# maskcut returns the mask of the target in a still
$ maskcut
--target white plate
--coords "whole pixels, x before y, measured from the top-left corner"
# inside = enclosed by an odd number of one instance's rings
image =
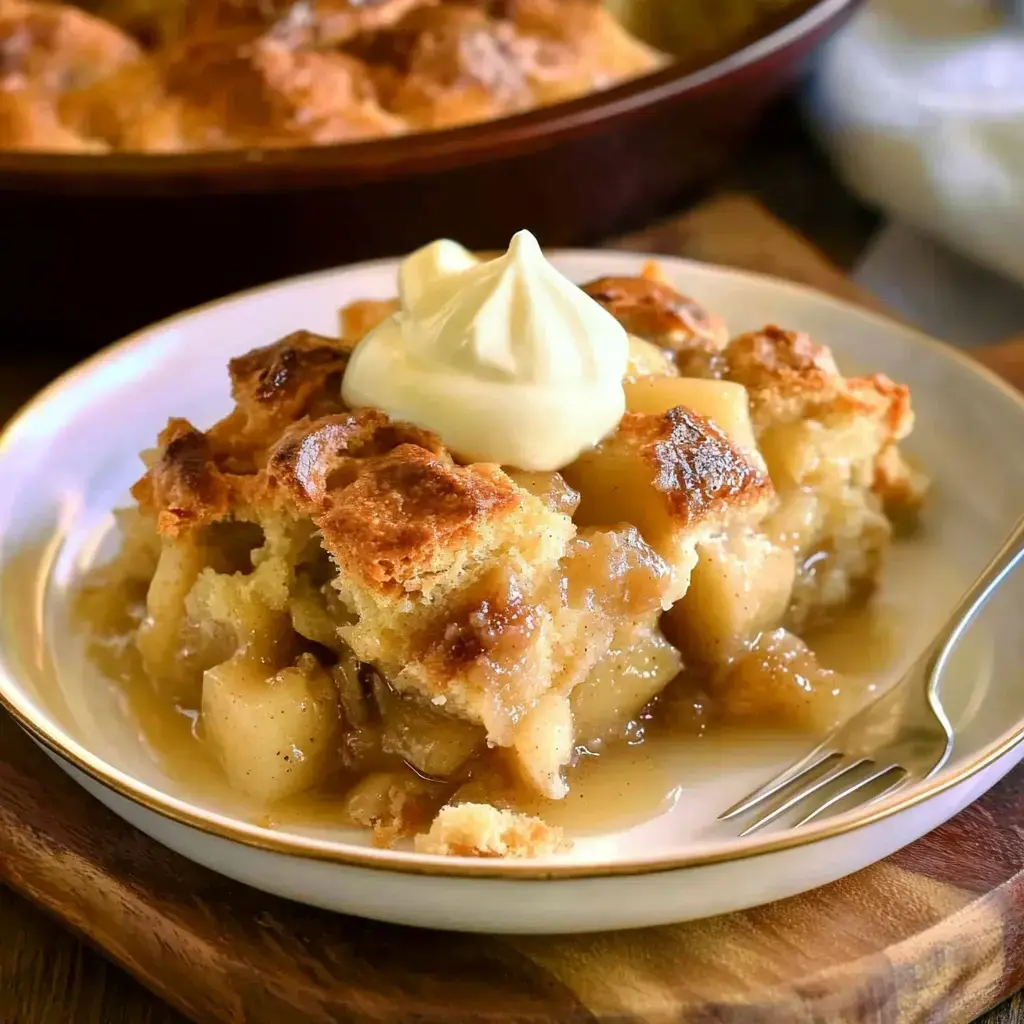
[[[91,667],[69,615],[70,594],[84,570],[107,557],[113,542],[111,510],[128,502],[127,488],[141,471],[137,453],[151,444],[169,415],[184,415],[203,427],[229,409],[226,360],[301,327],[334,334],[337,306],[356,297],[387,297],[394,292],[395,263],[377,262],[300,278],[249,292],[166,321],[95,357],[44,392],[9,426],[0,443],[0,697],[14,715],[88,791],[148,834],[195,861],[262,889],[325,907],[395,922],[454,929],[518,932],[576,931],[650,925],[725,912],[791,895],[857,870],[921,836],[979,796],[1024,756],[1024,640],[1018,628],[1024,573],[1008,582],[968,637],[943,690],[957,732],[956,750],[944,774],[889,801],[806,828],[735,839],[735,826],[714,825],[715,814],[794,753],[793,742],[765,737],[738,745],[722,739],[682,744],[656,768],[634,768],[634,780],[658,773],[677,788],[662,809],[579,838],[572,853],[554,860],[512,862],[432,858],[371,848],[362,833],[331,827],[258,826],[236,804],[196,791],[160,768],[119,701],[117,689]],[[832,347],[846,370],[880,370],[911,386],[919,422],[909,446],[937,481],[922,537],[894,553],[880,595],[894,630],[878,680],[892,677],[913,655],[1024,508],[1024,402],[1017,393],[955,352],[894,323],[793,284],[713,267],[665,259],[664,265],[679,287],[726,316],[734,332],[771,322],[806,330]],[[633,254],[567,252],[554,260],[574,280],[638,272],[645,258]]]

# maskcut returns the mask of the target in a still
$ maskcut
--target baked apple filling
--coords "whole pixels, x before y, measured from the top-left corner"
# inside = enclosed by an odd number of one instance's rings
[[[357,302],[342,311],[339,338],[299,333],[230,361],[233,412],[206,430],[174,418],[162,432],[132,493],[137,507],[119,515],[125,540],[119,558],[90,583],[87,602],[106,665],[129,687],[146,687],[166,709],[193,709],[196,735],[232,789],[271,809],[308,792],[332,796],[336,823],[364,826],[384,845],[411,838],[424,853],[532,857],[565,848],[561,831],[516,808],[566,797],[577,757],[641,739],[677,695],[698,689],[715,719],[823,730],[837,719],[839,684],[798,635],[870,593],[891,537],[891,518],[918,505],[924,485],[897,448],[912,426],[908,390],[881,376],[845,379],[824,346],[775,326],[730,340],[723,322],[677,291],[652,267],[636,278],[605,278],[579,289],[560,278],[526,239],[493,264],[467,258],[450,270],[418,252],[416,300]],[[455,420],[486,404],[495,418],[476,436]],[[499,451],[522,453],[522,465],[480,456],[493,437]],[[415,332],[415,341],[437,364],[414,363],[404,347]],[[432,404],[424,383],[444,375],[445,401]],[[420,389],[409,398],[403,374]]]

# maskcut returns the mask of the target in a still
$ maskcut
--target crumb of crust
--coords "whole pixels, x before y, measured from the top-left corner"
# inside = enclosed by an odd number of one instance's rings
[[[415,852],[432,855],[489,858],[509,857],[514,858],[540,857],[565,852],[570,846],[560,829],[548,825],[539,818],[496,808],[487,804],[465,803],[442,807],[427,832],[414,838]]]

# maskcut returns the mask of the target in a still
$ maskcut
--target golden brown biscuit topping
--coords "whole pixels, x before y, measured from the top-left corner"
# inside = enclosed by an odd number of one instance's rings
[[[604,277],[582,285],[583,290],[617,318],[628,332],[671,352],[684,376],[720,377],[724,366],[719,353],[725,339],[724,323],[694,300],[678,292],[666,282],[651,276],[642,275],[637,277]]]
[[[729,441],[714,423],[682,407],[678,407],[661,415],[626,413],[618,431],[606,444],[617,444],[637,449],[652,468],[654,487],[665,496],[673,516],[684,529],[727,511],[756,506],[771,498],[773,490],[767,475]]]
[[[232,481],[217,467],[209,439],[184,419],[172,419],[159,436],[160,454],[145,476],[133,486],[132,493],[144,512],[157,515],[157,528],[161,534],[173,537],[184,531],[208,524],[229,514],[234,505]]]
[[[446,455],[439,439],[434,435],[408,424],[393,423],[378,410],[362,410],[355,413],[338,414],[315,421],[302,421],[286,431],[270,453],[267,465],[267,482],[270,487],[283,487],[299,509],[316,509],[326,501],[331,491],[354,479],[360,471],[356,461],[386,454],[401,445],[415,445],[440,456]]]
[[[341,379],[348,361],[350,346],[339,340],[299,330],[277,342],[231,360],[229,366],[232,394],[237,406],[232,414],[211,429],[210,434],[217,448],[250,458],[274,442],[285,428],[303,417],[317,417],[343,410],[340,393]]]
[[[1,0],[0,5],[0,89],[30,88],[39,92],[56,94],[68,89],[82,88],[142,56],[142,51],[135,42],[115,27],[77,8],[56,3],[24,3],[19,0]]]
[[[387,455],[369,461],[352,483],[329,496],[327,513],[314,517],[324,536],[324,544],[343,571],[385,589],[396,587],[419,589],[421,576],[446,569],[453,549],[468,545],[480,531],[518,508],[521,493],[498,467],[482,465],[458,467],[447,458],[413,445],[402,445]]]
[[[817,344],[805,333],[785,330],[772,324],[759,331],[748,332],[731,341],[726,351],[729,378],[743,384],[753,391],[769,389],[788,394],[795,392],[834,392],[841,378],[830,349]]]

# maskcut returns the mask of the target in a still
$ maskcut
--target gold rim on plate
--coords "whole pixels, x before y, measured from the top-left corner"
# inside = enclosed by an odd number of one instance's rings
[[[680,854],[615,863],[446,858],[399,851],[364,848],[337,841],[315,839],[251,825],[178,799],[135,779],[98,757],[49,721],[27,700],[9,674],[0,666],[0,704],[42,747],[118,796],[160,816],[209,835],[273,853],[373,870],[438,876],[516,880],[574,879],[651,874],[742,860],[804,846],[862,829],[942,794],[989,767],[1024,742],[1024,719],[959,767],[940,774],[890,798],[802,828],[715,844],[705,851],[698,846]],[[116,360],[127,348],[143,345],[150,335],[217,307],[336,275],[338,270],[365,271],[395,263],[385,258],[294,277],[276,283],[248,289],[161,320],[105,348],[64,373],[21,408],[0,431],[0,457],[23,422],[38,412],[85,374]],[[958,350],[891,318],[809,287],[767,275],[672,257],[629,253],[638,260],[653,259],[683,271],[690,267],[708,268],[739,279],[766,282],[800,296],[824,298],[847,312],[882,325],[894,325],[915,344],[959,365],[1013,401],[1024,418],[1024,395],[1001,377]],[[601,250],[554,250],[552,260],[592,255]],[[42,581],[49,579],[49,562],[43,565]],[[49,561],[56,557],[56,548],[50,547]]]

